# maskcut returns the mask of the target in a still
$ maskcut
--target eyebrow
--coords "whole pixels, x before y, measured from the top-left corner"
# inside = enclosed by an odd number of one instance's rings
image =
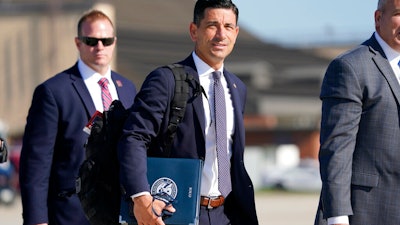
[[[210,25],[221,24],[217,21],[209,21],[205,23],[208,25]],[[236,24],[234,23],[225,23],[222,25],[227,26],[231,26],[236,27]]]

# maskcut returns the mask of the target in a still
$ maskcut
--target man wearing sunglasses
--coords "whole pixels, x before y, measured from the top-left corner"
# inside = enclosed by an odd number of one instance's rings
[[[85,157],[84,144],[88,137],[83,129],[93,114],[97,111],[107,110],[109,102],[118,98],[126,109],[130,107],[136,94],[136,89],[133,83],[110,69],[110,65],[117,39],[115,35],[113,23],[102,11],[94,10],[83,15],[79,21],[75,43],[79,52],[79,58],[76,64],[70,68],[58,74],[39,85],[35,90],[31,106],[28,114],[23,141],[20,163],[20,181],[24,224],[89,225],[75,191],[75,182],[79,168]],[[103,100],[104,95],[108,101]],[[101,85],[97,83],[102,80]]]

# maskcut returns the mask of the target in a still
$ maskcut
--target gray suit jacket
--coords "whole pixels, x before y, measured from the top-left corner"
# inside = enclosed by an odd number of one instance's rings
[[[343,215],[350,215],[350,225],[367,224],[400,224],[400,218],[400,113],[400,86],[390,65],[382,49],[373,35],[371,38],[358,47],[340,56],[331,62],[324,77],[320,97],[322,101],[321,144],[319,156],[321,177],[323,185],[315,224],[326,224],[326,218]]]

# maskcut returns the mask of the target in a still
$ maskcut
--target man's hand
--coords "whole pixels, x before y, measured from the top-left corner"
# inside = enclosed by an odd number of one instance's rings
[[[175,212],[174,206],[170,205],[166,206],[166,204],[162,201],[155,199],[153,202],[153,197],[150,195],[145,195],[134,198],[134,206],[133,211],[138,224],[149,225],[165,225],[163,221],[162,222],[162,217],[156,216],[162,214],[162,210],[164,209],[170,212]]]

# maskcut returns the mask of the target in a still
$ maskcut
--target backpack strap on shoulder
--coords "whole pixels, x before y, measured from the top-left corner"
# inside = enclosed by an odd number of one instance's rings
[[[172,144],[174,138],[179,124],[183,118],[185,113],[187,102],[189,95],[189,90],[188,75],[185,71],[183,65],[179,64],[171,64],[166,66],[172,70],[175,80],[175,89],[174,96],[171,103],[171,111],[167,130],[167,134],[168,138],[165,140],[165,144],[166,156],[170,156],[170,148]]]

